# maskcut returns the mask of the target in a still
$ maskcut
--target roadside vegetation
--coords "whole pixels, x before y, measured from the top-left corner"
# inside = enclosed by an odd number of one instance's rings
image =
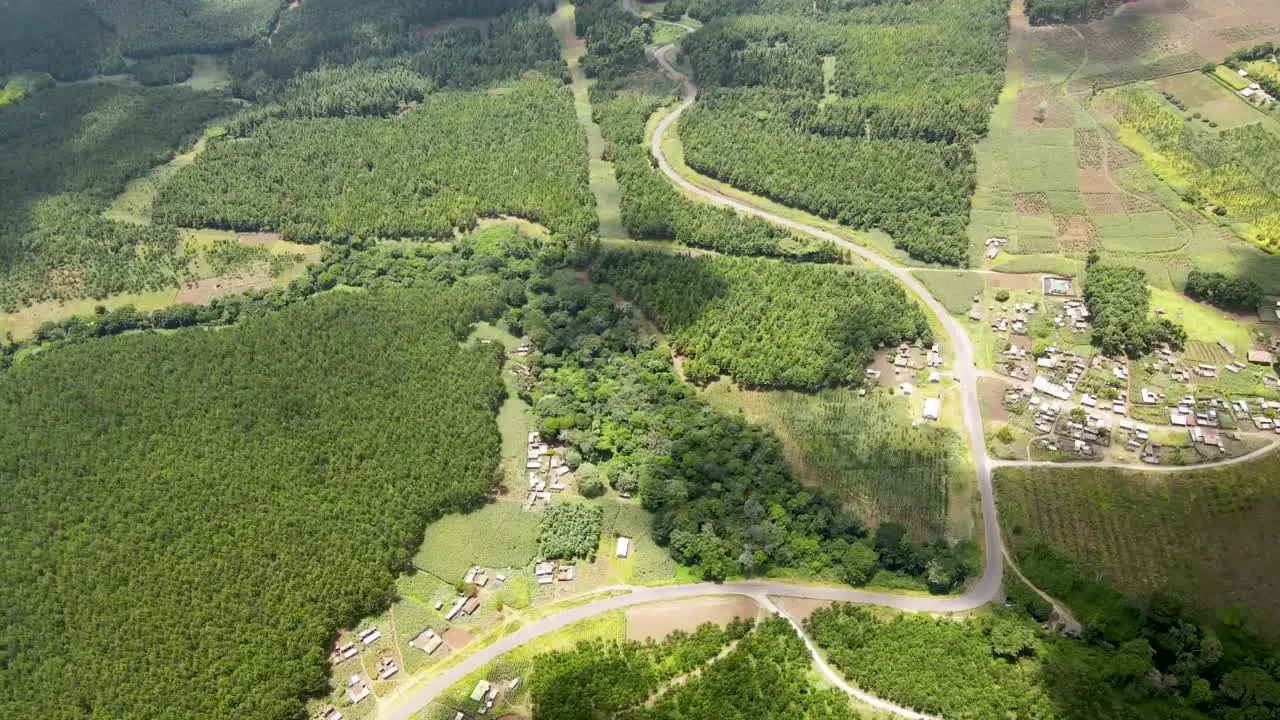
[[[816,262],[838,261],[841,254],[829,243],[799,238],[762,219],[740,215],[729,209],[712,207],[683,196],[652,163],[646,137],[646,124],[658,109],[672,101],[677,86],[669,82],[649,83],[647,71],[637,70],[650,64],[631,38],[644,37],[650,26],[624,10],[618,2],[580,4],[577,17],[580,34],[588,39],[585,66],[596,78],[589,91],[593,115],[606,141],[605,158],[613,163],[622,193],[620,205],[622,225],[633,238],[649,240],[672,240],[686,246],[713,250],[722,254],[772,256]]]
[[[883,612],[843,603],[815,611],[805,626],[838,669],[867,692],[917,710],[959,720],[1010,717],[1081,720],[1104,717],[1161,720],[1176,718],[1191,720],[1268,717],[1275,705],[1274,692],[1278,680],[1270,650],[1255,637],[1236,629],[1218,629],[1198,623],[1175,602],[1164,597],[1135,612],[1139,620],[1132,635],[1112,642],[1078,640],[1044,632],[1030,617],[1001,608],[966,619]]]
[[[918,340],[931,342],[931,333],[923,312],[890,276],[877,272],[785,263],[762,259],[690,257],[659,252],[612,250],[602,256],[595,275],[633,301],[666,333],[675,351],[688,358],[683,367],[686,378],[700,383],[726,373],[748,386],[812,388],[860,381],[876,347]]]
[[[393,576],[404,570],[427,518],[482,500],[492,483],[498,438],[493,419],[502,389],[492,351],[463,348],[455,333],[495,305],[480,292],[461,290],[328,294],[219,332],[144,333],[57,348],[0,373],[0,394],[7,398],[0,413],[0,480],[6,495],[0,561],[12,656],[3,668],[4,714],[70,718],[89,706],[118,717],[201,716],[289,717],[301,711],[300,696],[321,686],[325,669],[321,650],[339,628],[385,604]]]

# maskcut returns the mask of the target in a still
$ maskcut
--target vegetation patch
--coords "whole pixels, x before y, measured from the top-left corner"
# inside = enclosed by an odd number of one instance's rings
[[[461,579],[470,567],[499,568],[524,568],[534,560],[538,550],[539,515],[522,511],[518,502],[492,502],[468,513],[446,515],[427,527],[421,547],[413,560],[413,565],[448,583]]]
[[[144,227],[108,220],[100,215],[112,198],[124,190],[127,182],[170,158],[176,149],[196,138],[203,124],[234,107],[226,98],[179,88],[128,89],[106,84],[53,87],[0,111],[0,187],[7,189],[0,197],[0,309],[10,313],[26,302],[156,290],[177,285],[184,262],[179,256],[179,234],[174,228],[161,225]]]
[[[1155,475],[1110,470],[1029,468],[997,470],[996,479],[1001,521],[1023,569],[1035,584],[1099,625],[1124,614],[1116,611],[1116,601],[1089,589],[1090,585],[1073,578],[1089,578],[1094,571],[1137,604],[1160,590],[1171,590],[1204,610],[1228,613],[1237,606],[1272,637],[1280,633],[1275,576],[1266,570],[1277,562],[1276,512],[1280,512],[1280,478],[1273,458],[1250,463],[1211,470]],[[1055,555],[1081,566],[1080,573],[1067,573]],[[1041,545],[1052,549],[1047,555],[1036,549]]]
[[[987,117],[1002,84],[1005,58],[1006,6],[987,0],[933,0],[894,7],[860,3],[851,9],[775,2],[764,15],[755,3],[704,4],[706,24],[682,44],[702,93],[698,103],[684,113],[679,130],[689,165],[696,170],[737,187],[860,229],[879,228],[893,237],[896,245],[922,261],[964,265],[968,255],[965,233],[973,177],[972,144],[986,132]],[[829,83],[823,74],[831,57],[836,68]]]
[[[878,273],[752,259],[707,257],[692,258],[656,252],[633,252],[614,250],[602,256],[596,275],[639,305],[669,336],[675,349],[690,359],[684,366],[686,377],[702,382],[727,372],[740,382],[756,386],[810,388],[859,380],[877,345],[915,339],[931,340],[930,330],[921,310],[889,276]]]
[[[540,552],[544,557],[558,559],[592,558],[599,544],[603,514],[602,508],[597,505],[570,502],[556,504],[546,510],[542,518],[538,539]]]
[[[574,115],[570,90],[548,79],[529,77],[516,83],[511,93],[445,92],[433,96],[431,102],[395,120],[350,117],[306,120],[267,120],[242,139],[214,140],[194,164],[179,171],[157,196],[154,213],[158,220],[175,224],[246,231],[275,230],[288,238],[309,241],[355,235],[452,237],[455,227],[473,227],[480,215],[511,214],[533,220],[574,239],[594,232],[597,223],[588,184],[584,135]]]

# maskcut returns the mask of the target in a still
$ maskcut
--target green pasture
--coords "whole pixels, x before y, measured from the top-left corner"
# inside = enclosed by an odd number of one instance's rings
[[[982,294],[984,286],[982,274],[966,271],[945,271],[917,270],[912,273],[925,287],[949,312],[959,315],[965,314],[971,306],[973,297]]]
[[[531,564],[537,553],[537,538],[541,514],[523,511],[518,501],[496,501],[468,513],[446,515],[427,527],[421,547],[413,560],[413,565],[445,581],[452,582],[462,578],[470,567],[477,565],[490,568],[521,568]]]

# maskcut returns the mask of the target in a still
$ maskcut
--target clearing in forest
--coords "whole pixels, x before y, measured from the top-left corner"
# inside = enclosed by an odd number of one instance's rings
[[[626,610],[627,630],[626,636],[629,640],[644,641],[648,640],[661,641],[675,631],[693,632],[706,622],[724,626],[736,618],[754,619],[760,614],[760,607],[753,598],[739,595],[713,596],[681,601],[637,606]]]

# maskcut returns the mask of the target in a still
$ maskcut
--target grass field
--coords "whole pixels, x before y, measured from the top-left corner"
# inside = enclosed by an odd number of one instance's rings
[[[1123,131],[1111,115],[1113,90],[1088,99],[1088,91],[1096,85],[1108,87],[1135,82],[1158,103],[1175,110],[1159,93],[1170,93],[1186,106],[1186,117],[1199,112],[1198,128],[1217,122],[1216,132],[1268,117],[1233,95],[1230,90],[1197,70],[1207,57],[1220,59],[1235,48],[1253,44],[1262,17],[1280,16],[1276,7],[1250,9],[1251,29],[1229,24],[1241,19],[1210,0],[1186,0],[1136,12],[1125,6],[1114,16],[1076,27],[1028,27],[1015,16],[1011,26],[1007,84],[992,115],[988,135],[977,145],[977,181],[968,236],[976,251],[992,235],[1011,239],[995,261],[981,260],[981,266],[1011,272],[1040,271],[1076,275],[1088,250],[1099,250],[1105,259],[1141,267],[1154,287],[1179,290],[1191,268],[1248,276],[1273,292],[1280,293],[1280,258],[1257,250],[1239,236],[1264,244],[1258,231],[1227,218],[1201,215],[1178,195],[1185,186],[1170,186],[1174,167],[1144,164],[1141,153],[1115,140]],[[1256,206],[1256,197],[1233,195],[1230,200],[1243,207]]]
[[[447,515],[428,526],[422,546],[412,562],[415,566],[448,582],[455,582],[463,577],[470,566],[477,565],[490,568],[520,568],[531,564],[537,552],[537,537],[541,514],[522,511],[520,502],[501,501],[490,503],[471,513]]]
[[[948,311],[954,314],[965,314],[972,304],[972,297],[982,294],[984,286],[983,277],[978,273],[962,271],[935,271],[917,270],[912,273]]]
[[[1241,606],[1272,636],[1280,636],[1280,580],[1274,572],[1280,559],[1280,464],[1274,456],[1254,462],[1213,470],[1158,475],[1110,470],[1044,468],[996,470],[996,487],[1003,530],[1015,552],[1030,551],[1038,542],[1093,572],[1137,601],[1160,589],[1178,592],[1209,612],[1223,612]],[[1055,579],[1050,568],[1019,563],[1034,583],[1054,594]]]
[[[562,57],[570,68],[575,112],[587,135],[588,141],[590,189],[595,197],[601,238],[627,238],[627,234],[621,223],[620,208],[621,192],[612,163],[603,160],[605,142],[600,129],[593,119],[589,95],[589,82],[578,63],[585,51],[584,43],[575,36],[575,23],[574,6],[570,3],[561,3],[549,20],[561,41]]]
[[[956,432],[935,423],[912,428],[912,405],[900,397],[881,390],[862,396],[850,389],[825,390],[815,393],[746,390],[722,381],[707,388],[706,396],[716,405],[730,412],[742,411],[747,419],[773,429],[782,438],[787,457],[801,481],[835,490],[858,515],[874,524],[891,520],[902,522],[920,536],[967,537],[970,530],[969,477],[963,464],[963,446]],[[921,387],[921,395],[939,393]],[[957,402],[944,402],[944,409]]]

